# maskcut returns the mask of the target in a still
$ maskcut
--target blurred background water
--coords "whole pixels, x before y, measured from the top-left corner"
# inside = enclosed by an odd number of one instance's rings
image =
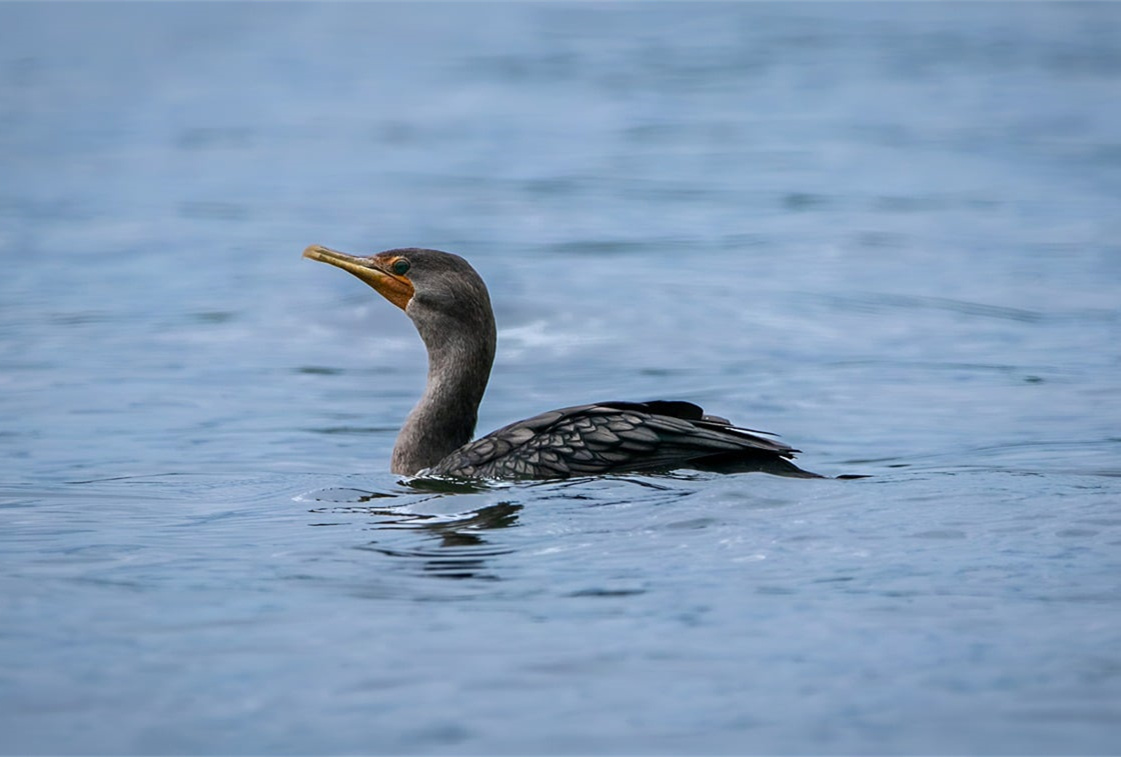
[[[0,752],[29,754],[582,753],[1117,753],[1121,724],[1121,4],[423,4],[2,4],[0,23]],[[597,399],[689,399],[745,425],[781,432],[811,471],[872,474],[861,481],[800,481],[757,475],[632,476],[457,491],[419,489],[386,472],[396,429],[420,392],[426,358],[407,318],[355,279],[299,257],[309,242],[359,253],[415,244],[466,255],[489,283],[500,327],[499,355],[479,431],[556,407]]]

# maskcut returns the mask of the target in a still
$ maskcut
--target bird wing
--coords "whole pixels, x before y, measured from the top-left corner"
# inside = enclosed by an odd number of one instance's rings
[[[605,402],[571,407],[547,412],[502,428],[456,450],[431,469],[430,473],[485,478],[557,478],[613,472],[667,470],[684,467],[710,459],[746,456],[780,459],[792,458],[796,450],[776,440],[758,436],[761,432],[735,427],[723,418],[705,415],[700,407],[688,402],[656,401],[648,402]]]

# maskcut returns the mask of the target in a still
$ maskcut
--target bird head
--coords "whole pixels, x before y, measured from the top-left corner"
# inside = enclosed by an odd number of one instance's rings
[[[458,255],[429,249],[413,248],[392,249],[369,256],[356,256],[312,244],[304,250],[303,256],[341,268],[352,274],[373,288],[386,299],[406,312],[414,322],[426,342],[457,331],[482,329],[493,335],[493,319],[488,292],[482,279],[470,264]]]

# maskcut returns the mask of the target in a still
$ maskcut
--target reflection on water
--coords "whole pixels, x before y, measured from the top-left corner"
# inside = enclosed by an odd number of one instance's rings
[[[354,516],[362,516],[365,530],[384,532],[406,531],[410,537],[407,546],[401,546],[398,539],[379,537],[357,547],[384,555],[418,561],[424,574],[437,577],[458,579],[475,578],[497,580],[498,576],[488,570],[488,559],[512,553],[510,549],[491,548],[483,534],[488,530],[509,528],[517,525],[517,514],[524,506],[503,501],[468,511],[445,514],[423,512],[425,505],[450,495],[482,491],[485,487],[464,482],[447,481],[436,484],[418,485],[408,482],[414,488],[438,490],[444,493],[425,496],[333,489],[309,493],[301,498],[339,502],[351,501],[359,504],[311,509],[311,513],[347,516],[352,523]],[[396,502],[368,506],[364,503],[390,499]],[[337,521],[311,523],[316,526],[339,525]]]
[[[358,548],[371,550],[388,556],[422,560],[423,572],[436,577],[461,579],[472,578],[499,579],[496,574],[486,571],[489,559],[510,553],[514,550],[488,547],[488,542],[481,533],[491,529],[509,528],[517,524],[517,514],[523,506],[507,503],[499,503],[465,514],[452,520],[439,519],[433,516],[413,515],[402,518],[380,520],[370,526],[372,530],[417,529],[434,538],[438,542],[434,545],[402,549],[384,545],[376,539]]]
[[[298,501],[330,502],[335,504],[310,509],[311,514],[342,517],[316,520],[308,525],[319,527],[356,525],[380,535],[356,548],[416,562],[420,574],[443,578],[500,580],[492,559],[516,552],[509,546],[495,546],[487,536],[490,531],[517,527],[524,500],[542,507],[553,501],[593,506],[625,505],[634,502],[634,487],[651,492],[644,501],[650,504],[667,503],[694,493],[692,489],[672,486],[668,483],[694,481],[690,474],[668,474],[656,477],[618,476],[511,484],[446,478],[409,478],[398,481],[398,488],[386,492],[336,487],[311,491],[294,498]]]

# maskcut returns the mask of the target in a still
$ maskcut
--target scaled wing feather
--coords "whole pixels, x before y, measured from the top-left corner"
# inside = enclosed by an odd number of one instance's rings
[[[647,403],[605,402],[555,410],[512,424],[459,448],[427,472],[439,474],[486,478],[554,478],[631,471],[660,471],[686,467],[710,468],[713,460],[723,465],[746,461],[786,461],[798,450],[749,430],[736,427],[723,418],[704,415],[702,409],[692,403],[656,401]]]

